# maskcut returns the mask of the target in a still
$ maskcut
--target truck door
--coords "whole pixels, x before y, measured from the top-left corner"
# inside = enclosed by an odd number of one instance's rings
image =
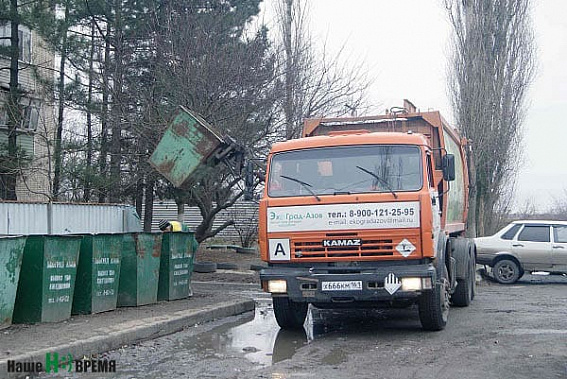
[[[433,235],[434,243],[433,245],[436,249],[439,235],[441,229],[440,197],[439,194],[435,186],[434,182],[432,161],[430,152],[429,154],[428,152],[426,161],[427,167],[428,183],[430,196],[430,200],[432,205],[432,215]]]
[[[553,232],[552,255],[553,270],[558,271],[567,272],[567,225],[553,225]]]
[[[551,242],[550,235],[551,233],[549,225],[527,224],[520,232],[516,239],[512,241],[512,250],[515,256],[517,256],[525,270],[551,270],[552,265]]]

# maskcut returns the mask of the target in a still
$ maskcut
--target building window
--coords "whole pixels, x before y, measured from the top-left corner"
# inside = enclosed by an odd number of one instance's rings
[[[32,37],[30,29],[22,25],[19,25],[19,60],[26,63],[31,63],[32,49]],[[0,45],[5,46],[10,46],[11,26],[9,22],[0,26]]]
[[[39,108],[40,108],[38,100],[31,100],[27,106],[24,106],[23,112],[22,125],[22,129],[26,129],[32,131],[37,130],[39,119]]]
[[[38,100],[31,99],[27,98],[22,98],[22,117],[20,127],[17,129],[25,131],[36,131],[38,126],[41,104]],[[9,119],[7,111],[4,106],[0,110],[0,128],[7,128]]]

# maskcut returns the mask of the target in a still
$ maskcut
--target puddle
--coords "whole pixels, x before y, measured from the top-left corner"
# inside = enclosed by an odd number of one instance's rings
[[[223,324],[198,335],[195,347],[207,357],[220,358],[237,354],[241,354],[252,363],[264,367],[292,358],[298,350],[315,339],[334,338],[339,334],[367,333],[387,329],[413,329],[418,327],[414,316],[406,310],[388,310],[318,310],[310,307],[304,328],[297,331],[292,331],[280,329],[275,319],[271,299],[267,297],[255,297],[256,309],[253,317],[250,321],[242,320]],[[343,351],[333,350],[325,357],[324,362],[333,365],[337,365],[347,360],[347,356]],[[393,312],[402,312],[406,315],[398,315],[391,320]]]
[[[272,364],[272,357],[276,338],[279,332],[279,328],[273,315],[273,311],[270,305],[270,301],[257,302],[254,319],[247,323],[232,328],[226,333],[230,340],[230,345],[225,347],[233,351],[237,351],[244,352],[246,358],[254,363],[264,365],[268,365]]]
[[[293,357],[297,350],[307,343],[307,335],[305,331],[288,331],[280,329],[275,319],[270,299],[257,299],[255,312],[253,319],[244,323],[230,323],[215,328],[199,335],[195,347],[202,352],[207,352],[206,356],[212,356],[221,357],[228,354],[242,353],[249,361],[262,366],[267,366]]]
[[[275,319],[272,306],[271,300],[265,300],[257,301],[254,320],[244,324],[231,328],[227,333],[231,340],[230,349],[244,352],[247,359],[255,363],[266,366],[288,359],[291,359],[298,349],[308,343],[306,330],[292,331],[280,329]]]

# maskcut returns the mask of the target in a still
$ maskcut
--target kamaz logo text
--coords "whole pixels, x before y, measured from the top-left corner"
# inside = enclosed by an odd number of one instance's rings
[[[362,240],[360,239],[339,239],[335,240],[323,240],[322,243],[323,247],[340,247],[357,246],[361,246],[362,244]]]

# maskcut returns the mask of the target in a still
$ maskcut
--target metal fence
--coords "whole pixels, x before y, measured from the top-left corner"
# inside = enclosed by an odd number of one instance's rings
[[[7,235],[64,234],[99,233],[115,233],[138,232],[142,230],[139,216],[137,214],[134,207],[126,205],[49,203],[0,202],[0,235]]]
[[[251,202],[243,201],[239,201],[230,208],[219,212],[213,224],[213,228],[217,228],[226,221],[233,220],[235,224],[224,229],[216,238],[237,244],[241,244],[246,237],[257,240],[258,214],[258,204]],[[158,224],[160,219],[173,220],[177,220],[177,206],[174,201],[164,201],[154,203],[153,212],[152,231],[159,231]],[[202,217],[198,208],[185,206],[183,221],[193,231],[202,221]]]

